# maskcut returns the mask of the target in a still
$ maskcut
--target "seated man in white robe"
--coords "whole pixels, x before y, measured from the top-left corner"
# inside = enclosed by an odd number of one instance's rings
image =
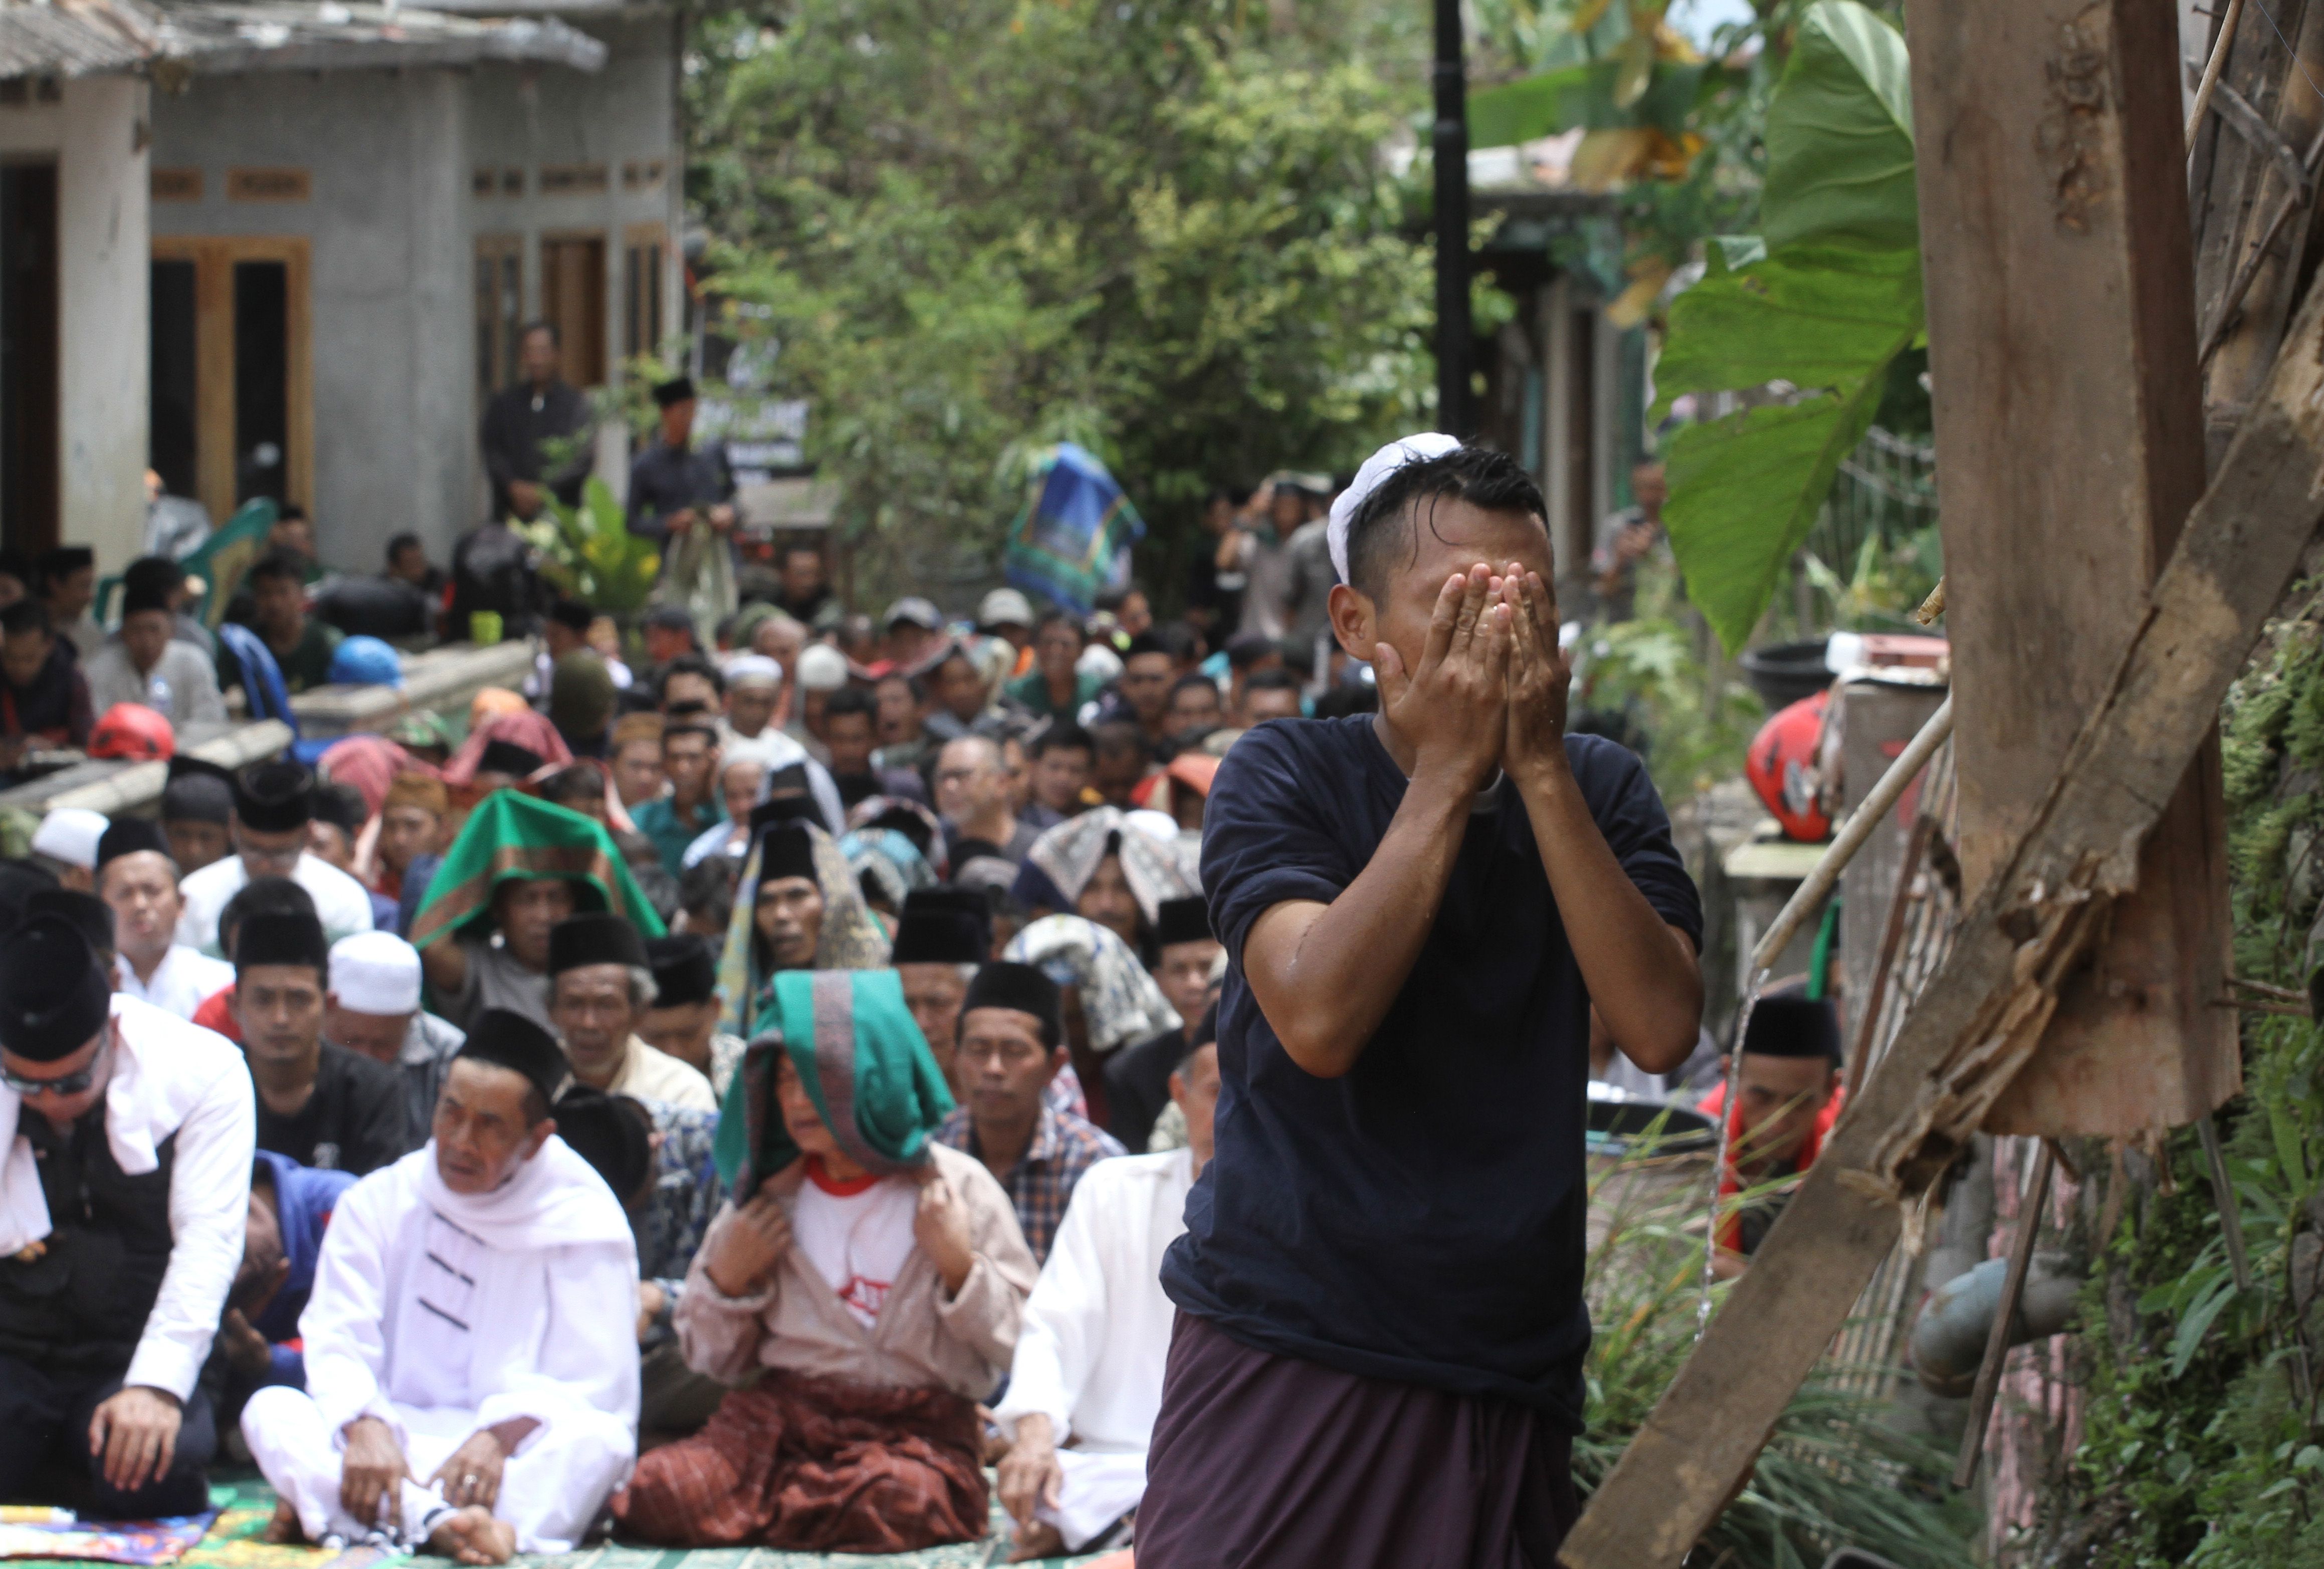
[[[251,1398],[241,1424],[253,1455],[281,1498],[273,1535],[319,1542],[379,1538],[476,1564],[503,1563],[515,1553],[562,1553],[576,1544],[633,1463],[639,1395],[636,1250],[624,1213],[600,1177],[556,1135],[549,1108],[568,1071],[554,1038],[530,1020],[505,1010],[485,1010],[450,1066],[426,1146],[360,1182],[340,1199],[324,1244],[309,1306],[300,1319],[309,1389],[268,1389]]]
[[[152,820],[124,816],[108,827],[98,842],[95,890],[113,912],[115,986],[118,991],[189,1020],[203,1001],[234,983],[233,966],[175,940],[183,904],[179,891],[180,873],[161,828]]]
[[[1106,1159],[1091,1167],[1076,1186],[1027,1307],[1005,1396],[994,1413],[994,1423],[1013,1443],[999,1467],[999,1496],[1018,1526],[1012,1562],[1118,1546],[1123,1517],[1135,1511],[1144,1491],[1148,1443],[1157,1416],[1175,1311],[1158,1282],[1164,1253],[1184,1230],[1187,1191],[1210,1157],[1220,1076],[1214,1039],[1194,1046],[1169,1078],[1169,1093],[1185,1119],[1189,1146],[1163,1153]]]

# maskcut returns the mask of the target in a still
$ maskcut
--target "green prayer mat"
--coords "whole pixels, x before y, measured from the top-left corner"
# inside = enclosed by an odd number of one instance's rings
[[[517,1555],[510,1563],[529,1569],[969,1569],[1006,1562],[1010,1525],[995,1489],[991,1506],[991,1524],[985,1539],[897,1555],[855,1555],[784,1552],[763,1548],[687,1549],[600,1543],[567,1555]],[[363,1569],[389,1560],[369,1548],[343,1551],[269,1544],[256,1539],[272,1515],[276,1496],[264,1481],[250,1473],[214,1471],[210,1504],[222,1511],[202,1541],[177,1562],[176,1569]],[[88,1569],[79,1560],[7,1559],[8,1569]],[[413,1569],[445,1569],[452,1560],[420,1555],[407,1560]],[[1038,1562],[1050,1569],[1093,1563],[1096,1554]]]

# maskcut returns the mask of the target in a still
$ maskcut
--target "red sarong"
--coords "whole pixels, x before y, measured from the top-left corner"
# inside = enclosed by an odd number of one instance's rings
[[[693,1547],[756,1546],[807,1551],[890,1554],[983,1537],[991,1518],[974,1404],[941,1389],[877,1389],[771,1371],[754,1386],[728,1394],[699,1435],[646,1453],[612,1508],[624,1535],[656,1544]]]

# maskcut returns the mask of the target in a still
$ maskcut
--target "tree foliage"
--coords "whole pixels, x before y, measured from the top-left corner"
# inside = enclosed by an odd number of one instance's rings
[[[715,286],[733,307],[719,330],[771,351],[769,395],[810,399],[809,456],[839,485],[876,584],[943,544],[989,553],[1014,510],[1018,460],[1038,446],[1070,438],[1098,453],[1163,532],[1187,527],[1205,485],[1283,466],[1350,469],[1379,441],[1426,420],[1432,383],[1430,252],[1406,217],[1411,193],[1379,156],[1421,95],[1374,70],[1362,31],[1333,51],[1268,34],[1236,3],[1148,7],[1100,0],[975,0],[936,9],[889,0],[798,0],[775,26],[742,13],[713,14],[699,23],[687,78],[694,148],[689,192],[711,235]]]
[[[1711,271],[1672,305],[1667,347],[1656,368],[1659,415],[1680,395],[1751,392],[1775,383],[1797,394],[1683,429],[1670,443],[1667,530],[1693,599],[1729,651],[1741,648],[1766,607],[1784,567],[1807,536],[1845,458],[1868,429],[1886,388],[1890,364],[1924,335],[1905,46],[1892,27],[1853,0],[1817,0],[1800,24],[1794,51],[1768,107],[1766,132],[1768,163],[1757,237],[1711,247]]]

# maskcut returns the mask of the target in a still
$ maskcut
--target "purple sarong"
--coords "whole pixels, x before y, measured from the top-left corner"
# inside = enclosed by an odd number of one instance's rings
[[[1468,1396],[1358,1375],[1245,1347],[1208,1322],[1177,1314],[1136,1530],[1137,1569],[1554,1569],[1555,1551],[1580,1512],[1571,1476],[1571,1440],[1551,1414],[1499,1398]]]

